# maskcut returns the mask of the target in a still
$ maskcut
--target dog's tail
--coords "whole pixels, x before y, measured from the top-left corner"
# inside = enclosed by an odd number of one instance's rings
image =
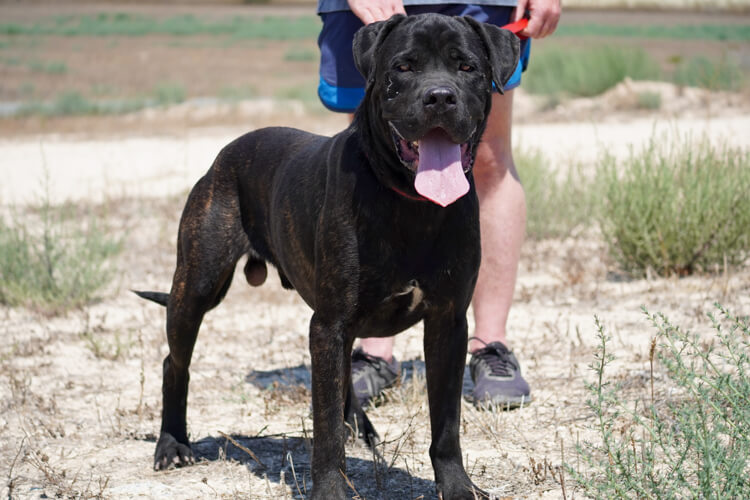
[[[146,291],[142,291],[130,290],[134,293],[140,297],[149,300],[166,307],[168,302],[169,297],[169,293],[160,292]]]

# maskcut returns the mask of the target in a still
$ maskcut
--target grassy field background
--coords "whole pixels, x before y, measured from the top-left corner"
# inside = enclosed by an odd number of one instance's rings
[[[187,100],[230,102],[256,97],[300,100],[320,110],[315,93],[318,54],[315,40],[321,24],[309,7],[228,7],[218,9],[197,5],[187,8],[107,3],[88,8],[55,4],[6,5],[0,25],[0,116],[60,116],[128,113],[140,109],[177,104]],[[644,13],[635,11],[573,12],[564,16],[556,37],[535,42],[533,62],[526,76],[524,90],[553,97],[598,95],[626,78],[671,81],[678,84],[736,91],[745,89],[750,65],[747,55],[750,28],[742,16],[718,13]]]

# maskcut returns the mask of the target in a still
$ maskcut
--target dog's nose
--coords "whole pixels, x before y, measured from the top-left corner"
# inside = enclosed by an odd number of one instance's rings
[[[423,96],[423,103],[425,107],[436,109],[450,108],[455,106],[457,103],[457,96],[453,88],[442,86],[440,87],[432,87],[425,92]]]

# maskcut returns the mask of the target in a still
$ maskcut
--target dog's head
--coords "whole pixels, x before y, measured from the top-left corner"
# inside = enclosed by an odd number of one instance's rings
[[[490,108],[493,81],[500,90],[513,73],[519,59],[519,40],[512,32],[467,18],[427,14],[407,17],[399,15],[385,21],[367,25],[356,33],[353,45],[355,63],[367,82],[363,112],[368,114],[368,126],[377,128],[377,137],[387,137],[383,144],[398,161],[389,162],[397,178],[409,180],[419,194],[445,207],[469,191],[466,175],[471,169]]]

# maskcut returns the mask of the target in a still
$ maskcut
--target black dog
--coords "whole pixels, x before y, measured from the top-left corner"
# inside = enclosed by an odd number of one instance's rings
[[[244,271],[248,282],[256,287],[265,281],[268,262],[277,268],[283,286],[296,289],[314,312],[310,325],[314,435],[312,499],[345,499],[345,421],[350,422],[372,446],[378,436],[351,391],[350,355],[355,337],[389,337],[424,319],[424,349],[432,434],[430,452],[439,493],[445,499],[474,499],[476,490],[463,468],[459,439],[460,401],[467,340],[467,314],[480,262],[478,207],[471,169],[490,108],[493,81],[501,89],[518,63],[519,42],[510,32],[466,18],[426,15],[410,17],[399,16],[366,26],[356,34],[353,49],[357,66],[367,81],[365,97],[350,127],[330,139],[290,128],[268,128],[249,133],[228,144],[189,195],[179,228],[176,269],[170,294],[143,291],[138,294],[167,306],[167,335],[170,352],[163,363],[163,407],[161,431],[155,454],[155,469],[194,462],[186,429],[188,368],[203,314],[220,303],[229,287],[237,260],[248,254]]]

